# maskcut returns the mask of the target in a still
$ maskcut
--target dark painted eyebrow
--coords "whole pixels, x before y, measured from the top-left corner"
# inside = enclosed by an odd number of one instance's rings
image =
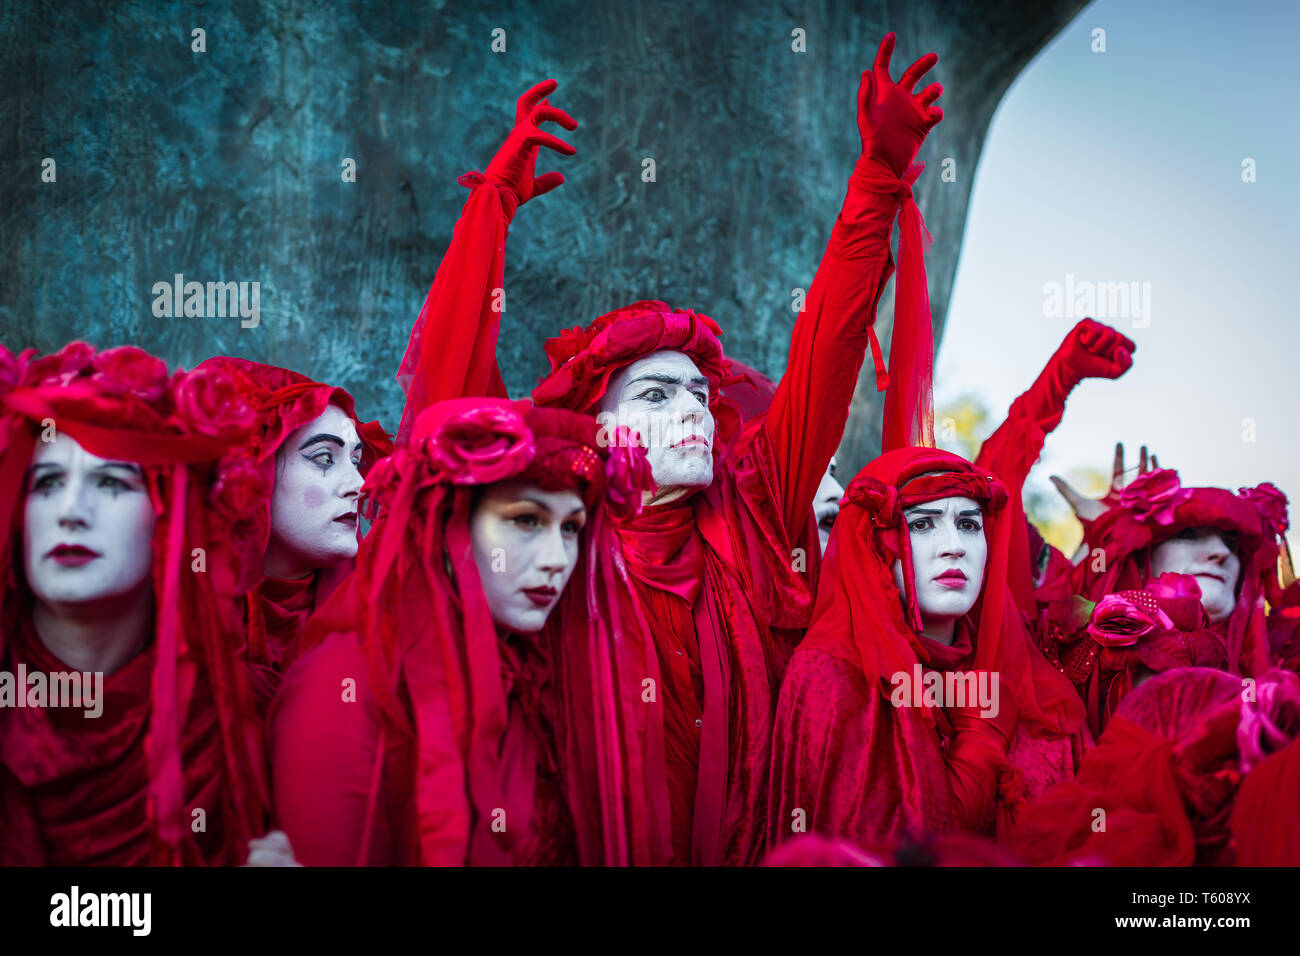
[[[942,509],[925,509],[918,507],[914,507],[912,508],[908,508],[905,513],[910,514],[939,515],[943,513]]]
[[[548,504],[538,499],[526,496],[519,500],[526,501],[535,505],[549,514],[553,511]],[[571,517],[581,514],[585,516],[587,508],[580,506],[569,513],[567,517]]]
[[[138,464],[130,462],[114,461],[108,461],[94,467],[91,471],[100,471],[110,469],[119,469],[129,471],[137,476],[143,476],[142,470]],[[62,469],[64,466],[51,462],[43,462],[32,465],[28,474],[34,473],[41,469]]]
[[[329,441],[341,448],[345,447],[345,443],[341,437],[328,433],[319,433],[304,441],[300,446],[300,450],[320,441]]]
[[[635,384],[636,382],[649,381],[665,384],[683,384],[683,379],[679,376],[675,376],[664,373],[650,373],[639,376],[628,384]],[[709,383],[708,377],[697,376],[691,378],[690,384],[707,386]]]
[[[982,510],[977,508],[978,509],[966,510],[959,512],[959,516],[982,516]]]

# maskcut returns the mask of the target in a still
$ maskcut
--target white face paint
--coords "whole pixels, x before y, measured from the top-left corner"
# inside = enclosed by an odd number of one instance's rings
[[[362,458],[362,444],[352,419],[339,407],[331,404],[319,417],[288,434],[277,453],[275,487],[271,502],[271,533],[263,565],[267,576],[299,579],[321,568],[334,566],[354,556],[358,549],[358,508],[363,479],[359,469]]]
[[[988,550],[981,506],[975,501],[965,497],[949,497],[923,503],[905,510],[904,515],[909,531],[915,589],[923,625],[927,636],[950,635],[953,623],[972,609],[982,589]],[[894,570],[895,583],[904,594],[901,562],[895,561]]]
[[[666,501],[709,485],[713,479],[712,446],[715,422],[708,406],[710,384],[692,360],[682,352],[663,350],[635,362],[613,376],[601,403],[602,413],[617,415],[617,423],[639,431],[647,445],[647,457],[659,490],[653,500]]]
[[[1194,575],[1202,593],[1201,603],[1211,622],[1221,621],[1230,615],[1236,603],[1236,590],[1241,568],[1241,561],[1220,531],[1207,528],[1195,528],[1186,530],[1152,549],[1151,564],[1153,577],[1169,572]]]
[[[580,496],[573,491],[548,491],[519,478],[488,485],[475,506],[470,525],[474,558],[493,619],[499,627],[520,634],[536,633],[544,626],[569,580],[579,557],[580,533],[586,521],[586,511]]]
[[[132,463],[103,459],[89,453],[65,433],[49,443],[37,442],[26,484],[23,536],[24,569],[35,599],[46,605],[76,605],[131,595],[151,585],[155,514],[140,467]]]
[[[839,513],[839,501],[843,498],[844,488],[835,477],[837,463],[833,457],[816,493],[813,507],[817,521],[822,552],[825,553],[833,525]]]

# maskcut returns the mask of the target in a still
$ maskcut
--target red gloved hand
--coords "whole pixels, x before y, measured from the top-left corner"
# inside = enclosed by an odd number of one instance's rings
[[[1092,377],[1114,379],[1124,374],[1132,366],[1132,353],[1137,349],[1134,343],[1115,329],[1086,317],[1071,330],[1049,363],[1049,367],[1060,366],[1064,378],[1072,379],[1075,385],[1083,379]]]
[[[505,142],[491,161],[485,174],[487,181],[507,186],[514,192],[520,204],[557,187],[566,180],[561,172],[549,172],[539,176],[533,175],[539,147],[544,146],[567,156],[575,155],[576,149],[552,134],[539,129],[540,122],[553,121],[572,132],[579,125],[567,112],[552,106],[546,98],[559,85],[553,78],[535,85],[517,100],[515,124]]]
[[[1044,432],[1050,432],[1059,425],[1069,393],[1085,378],[1094,377],[1114,379],[1125,373],[1132,366],[1132,354],[1137,348],[1132,341],[1112,328],[1090,319],[1083,319],[1071,330],[1030,388],[1013,403],[1012,416],[1037,422]]]
[[[858,93],[858,123],[862,144],[862,161],[873,161],[882,165],[901,180],[914,160],[926,135],[943,117],[942,109],[932,105],[942,93],[941,85],[933,82],[917,95],[913,90],[918,81],[938,60],[937,54],[929,53],[913,63],[896,83],[890,78],[890,61],[897,37],[891,32],[883,38],[872,68],[863,73]]]

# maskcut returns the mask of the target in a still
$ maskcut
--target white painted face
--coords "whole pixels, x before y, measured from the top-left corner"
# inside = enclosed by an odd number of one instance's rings
[[[547,491],[522,479],[512,479],[485,487],[471,517],[470,528],[474,558],[493,619],[500,628],[525,635],[541,630],[571,577],[579,556],[580,535],[586,521],[586,509],[575,491]]]
[[[1230,615],[1236,603],[1236,591],[1241,569],[1240,559],[1221,532],[1211,528],[1195,528],[1186,530],[1153,548],[1151,557],[1152,575],[1157,576],[1168,572],[1193,575],[1202,591],[1201,603],[1211,622],[1222,621]]]
[[[978,502],[966,497],[949,497],[923,503],[905,510],[904,518],[908,525],[915,587],[922,622],[927,628],[956,620],[972,610],[981,591],[988,551],[982,510]],[[895,561],[894,570],[895,583],[904,594],[901,561]]]
[[[639,431],[647,445],[647,456],[658,489],[656,500],[680,497],[682,493],[709,486],[713,479],[712,446],[715,422],[708,407],[709,384],[692,359],[679,351],[663,350],[632,363],[612,377],[601,404],[602,413],[617,414],[617,423]]]
[[[833,525],[839,513],[839,501],[843,498],[844,489],[835,476],[837,464],[833,457],[819,486],[814,501],[814,511],[817,521],[822,552],[825,553]]]
[[[288,434],[277,453],[275,486],[271,502],[271,531],[263,566],[269,577],[302,578],[320,568],[332,567],[353,557],[358,549],[358,508],[363,479],[359,469],[362,458],[362,444],[352,419],[339,407],[331,404],[319,417]]]
[[[53,441],[36,443],[26,485],[23,536],[24,569],[35,599],[47,605],[76,605],[125,597],[151,585],[155,515],[141,468],[134,463],[103,459],[89,453],[65,433]]]

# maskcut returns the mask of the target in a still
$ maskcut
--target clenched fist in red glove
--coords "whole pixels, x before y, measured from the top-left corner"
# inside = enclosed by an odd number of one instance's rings
[[[1077,382],[1092,377],[1114,379],[1124,374],[1132,365],[1132,353],[1137,349],[1133,342],[1115,329],[1086,317],[1072,329],[1051,361],[1062,364],[1065,375]]]
[[[926,135],[943,117],[942,109],[933,105],[942,92],[941,84],[932,83],[917,95],[912,92],[921,77],[938,62],[938,54],[928,53],[909,67],[896,84],[890,77],[890,59],[895,48],[896,36],[892,31],[883,38],[871,69],[863,73],[858,93],[858,125],[862,142],[862,159],[879,162],[901,180],[914,160]]]
[[[561,172],[550,172],[535,177],[535,166],[539,147],[545,146],[567,156],[575,155],[576,149],[553,134],[540,130],[539,123],[553,121],[571,132],[579,125],[567,112],[550,105],[546,97],[555,90],[558,84],[553,78],[536,85],[522,95],[517,102],[515,125],[484,173],[487,181],[507,186],[514,192],[520,204],[557,187],[566,180]]]

